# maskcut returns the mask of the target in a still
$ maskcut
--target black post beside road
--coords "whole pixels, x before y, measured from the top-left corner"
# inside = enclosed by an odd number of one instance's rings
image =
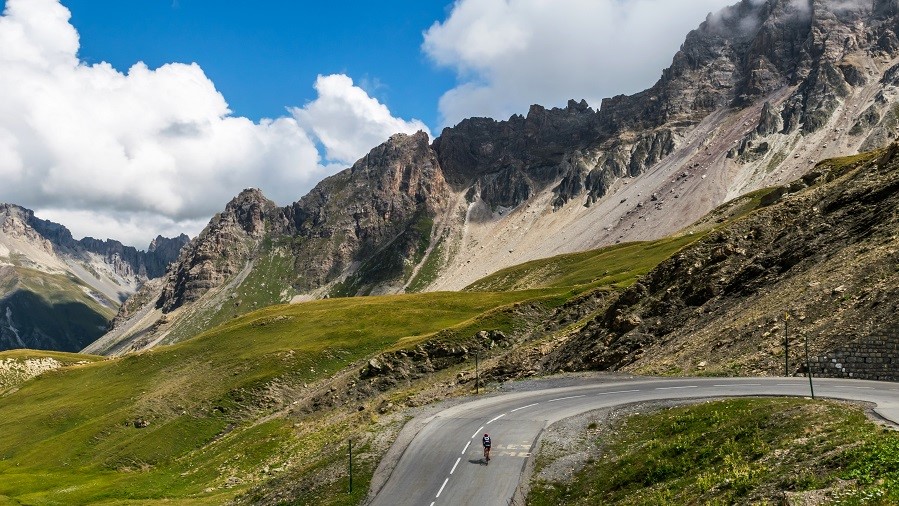
[[[808,336],[806,333],[805,340],[806,369],[809,381],[811,396],[814,401],[815,398],[813,384],[812,373],[810,365],[809,353],[808,340]]]
[[[352,441],[350,438],[348,441],[349,467],[349,494],[352,494],[353,485],[352,484]]]
[[[475,394],[477,395],[479,392],[479,379],[478,358],[478,354],[476,351],[474,355],[475,355],[476,375],[476,383],[475,381],[476,390]]]
[[[788,335],[788,325],[789,313],[785,313],[784,326],[784,337],[785,359],[785,376],[789,378],[789,358]]]

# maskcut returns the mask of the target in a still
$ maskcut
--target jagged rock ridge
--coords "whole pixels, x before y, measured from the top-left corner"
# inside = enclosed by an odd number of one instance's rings
[[[895,136],[899,122],[893,102],[899,90],[899,21],[895,1],[856,2],[775,0],[744,0],[715,14],[690,33],[657,84],[642,93],[605,99],[598,111],[572,99],[565,108],[532,107],[526,116],[515,115],[506,122],[474,117],[445,130],[429,145],[424,134],[395,136],[348,169],[325,180],[295,204],[280,209],[257,192],[241,193],[184,252],[149,309],[142,312],[143,324],[124,325],[110,342],[128,342],[128,334],[144,336],[135,348],[177,340],[229,317],[267,304],[327,296],[460,288],[500,268],[534,259],[631,240],[657,239],[683,228],[723,202],[752,190],[789,181],[805,174],[818,160],[881,145]]]

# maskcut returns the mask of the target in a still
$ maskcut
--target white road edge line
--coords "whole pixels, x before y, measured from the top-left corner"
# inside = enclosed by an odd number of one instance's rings
[[[447,477],[440,488],[437,494],[436,493],[436,498],[439,498],[440,495],[444,489],[448,482],[448,479],[450,478]]]
[[[453,466],[451,471],[450,474],[451,475],[452,475],[457,467],[461,460],[461,457],[459,457]]]
[[[510,412],[515,412],[526,408],[535,406],[536,405],[540,403],[534,403],[529,405],[520,407],[515,409],[510,410]]]
[[[553,399],[546,402],[554,402],[558,401],[571,399],[584,397],[587,395],[575,395],[577,396],[572,396],[560,398]]]
[[[464,455],[471,443],[471,441],[468,441],[465,446],[463,450],[462,449],[462,454]]]
[[[654,390],[670,390],[685,389],[698,388],[698,386],[694,385],[690,386],[685,386],[665,387],[658,387]]]
[[[476,432],[472,435],[470,439],[474,439],[475,438],[480,434],[481,430],[483,430],[484,426],[481,426],[480,428],[476,430]]]
[[[485,424],[486,425],[491,423],[501,418],[507,414],[505,413],[502,414],[492,419]]]

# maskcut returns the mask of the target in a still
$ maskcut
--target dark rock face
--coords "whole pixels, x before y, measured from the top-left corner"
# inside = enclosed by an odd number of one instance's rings
[[[403,278],[403,263],[408,259],[419,260],[431,238],[434,218],[445,210],[449,200],[449,189],[435,155],[428,145],[427,135],[420,132],[413,135],[397,134],[362,158],[349,169],[323,181],[312,192],[284,210],[286,226],[284,233],[300,238],[301,247],[294,248],[297,276],[294,286],[301,290],[317,288],[350,270],[352,281],[342,290],[344,295],[364,294],[379,285],[392,283]],[[362,262],[361,272],[350,267]]]
[[[546,109],[537,105],[532,106],[526,117],[515,115],[507,121],[497,121],[487,118],[473,118],[464,120],[454,127],[444,129],[441,135],[433,142],[433,148],[450,184],[455,188],[467,188],[483,177],[504,171],[508,174],[523,171],[538,184],[548,184],[558,177],[558,170],[554,169],[565,154],[592,145],[598,134],[598,116],[586,103],[570,101],[565,109]]]

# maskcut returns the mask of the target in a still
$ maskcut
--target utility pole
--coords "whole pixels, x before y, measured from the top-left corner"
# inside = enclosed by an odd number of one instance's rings
[[[788,327],[789,313],[785,311],[784,328],[784,337],[785,359],[785,376],[789,377],[789,356],[788,333]]]
[[[348,441],[349,466],[349,494],[352,494],[353,489],[352,480],[352,441],[351,437]]]
[[[806,368],[808,376],[810,388],[811,396],[814,401],[815,398],[812,376],[812,371],[810,365],[809,353],[808,338],[808,334],[806,334],[805,339]]]

